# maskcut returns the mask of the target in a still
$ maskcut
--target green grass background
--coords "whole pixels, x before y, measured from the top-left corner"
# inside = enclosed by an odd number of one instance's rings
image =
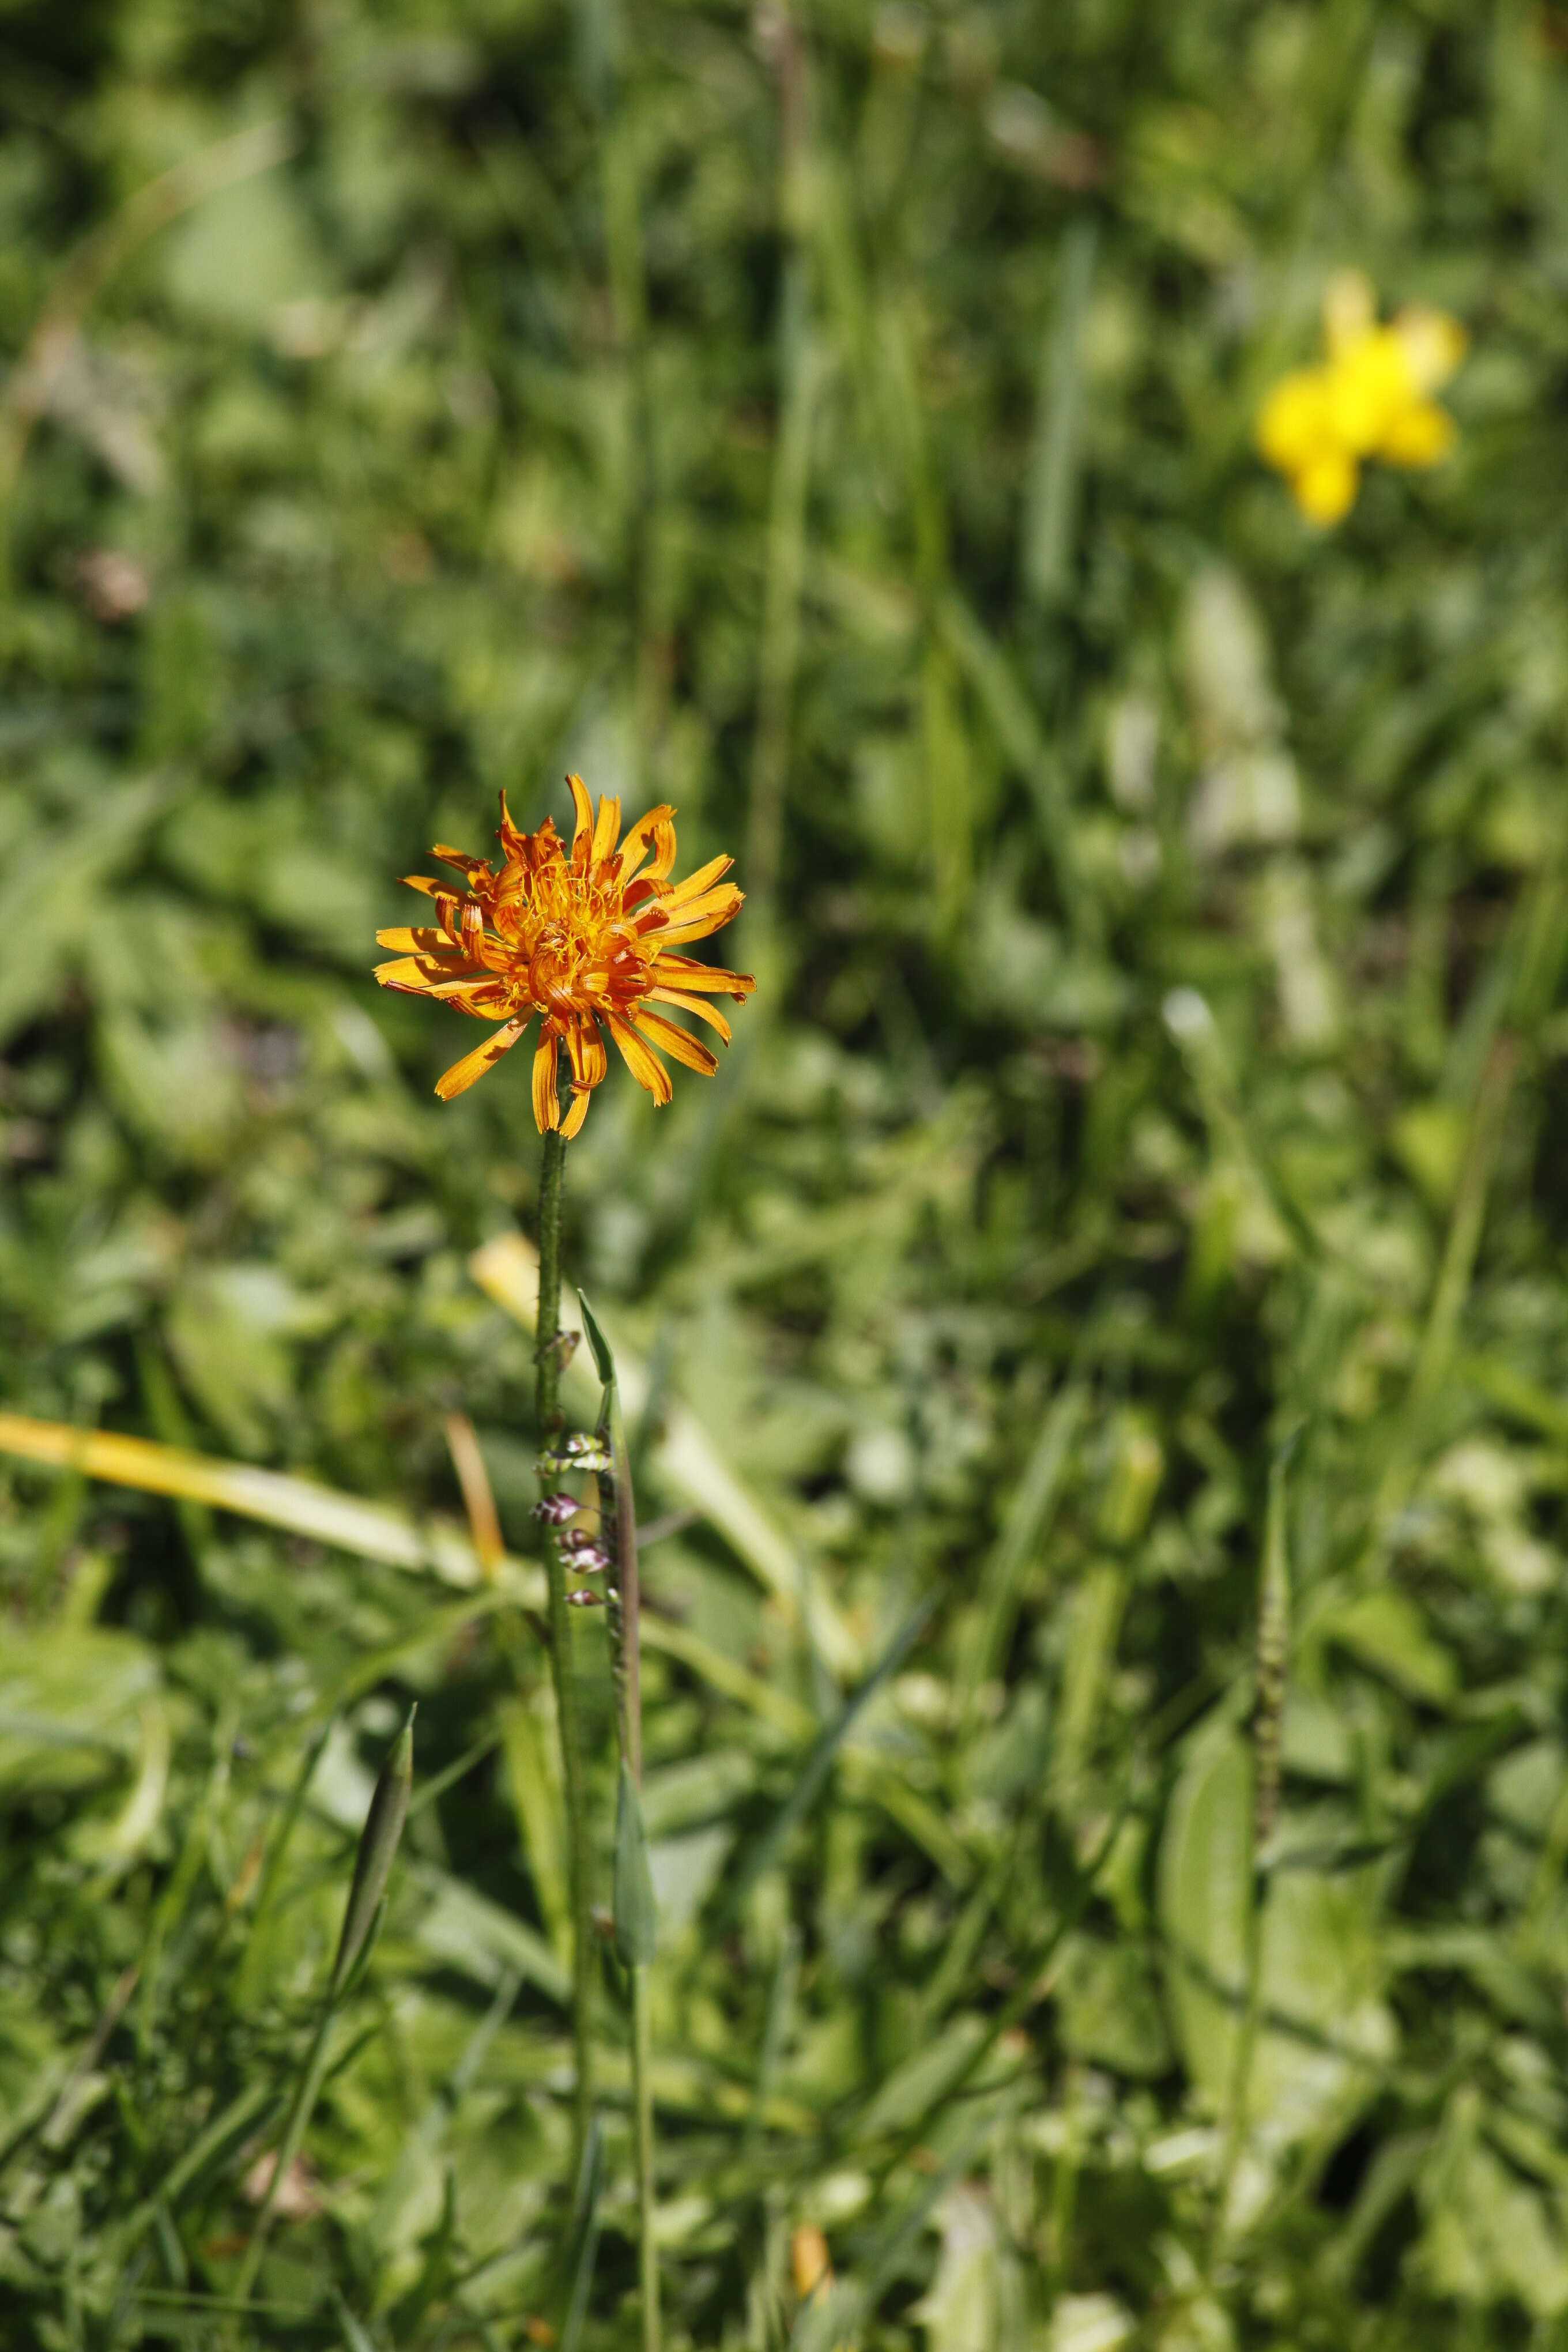
[[[533,1544],[530,1339],[470,1276],[471,1250],[531,1218],[538,1152],[521,1064],[442,1109],[430,1086],[476,1033],[367,979],[433,838],[486,849],[500,786],[521,823],[566,813],[561,777],[679,808],[683,866],[731,848],[751,901],[715,951],[762,980],[717,1081],[684,1077],[661,1114],[617,1071],[569,1155],[567,1267],[649,1370],[637,1443],[650,1603],[647,1807],[663,1920],[655,1995],[667,2334],[676,2346],[1066,2352],[1550,2347],[1568,2343],[1568,1756],[1564,1749],[1568,830],[1568,17],[1555,0],[661,5],[654,0],[14,0],[0,16],[0,342],[9,576],[0,612],[0,1385],[7,1410],[185,1444],[437,1517],[461,1516],[444,1420],[472,1416],[515,1552]],[[422,1571],[6,1457],[0,1481],[0,2318],[8,2346],[515,2347],[561,2325],[569,2232],[563,1888],[548,1675],[528,1619]],[[1457,458],[1432,477],[1374,474],[1342,530],[1312,535],[1248,446],[1259,391],[1314,351],[1323,277],[1347,263],[1467,322]],[[386,1919],[243,2330],[220,2309],[256,2206],[244,2186],[310,2035],[374,1769],[409,1697],[419,1698],[416,1800]],[[624,2010],[605,1961],[605,2167],[584,2347],[636,2341]],[[1279,1823],[1254,1846],[1254,1651],[1267,1555],[1290,1613]],[[156,224],[135,192],[250,125],[275,123],[284,158]],[[766,1537],[748,1547],[670,1467],[676,1426],[744,1481]],[[613,1789],[601,1624],[581,1622],[606,1858]],[[936,1614],[837,1744],[814,1746],[927,1594]],[[798,2307],[788,2248],[809,2223],[831,2244],[837,2315]]]

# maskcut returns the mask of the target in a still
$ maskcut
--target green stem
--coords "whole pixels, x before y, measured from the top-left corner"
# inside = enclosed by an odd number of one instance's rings
[[[297,2082],[265,2198],[251,2234],[234,2292],[236,2304],[242,2308],[249,2300],[282,2185],[298,2154],[325,2074],[328,2043],[339,2004],[335,1988],[324,2000],[315,2033]]]
[[[605,1388],[597,1434],[610,1455],[610,1468],[599,1475],[601,1522],[612,1547],[616,1591],[608,1613],[616,1698],[616,1719],[622,1759],[639,1797],[642,1779],[642,1736],[640,1683],[640,1585],[634,1488],[624,1418],[612,1367]],[[631,2053],[643,2352],[660,2352],[661,2337],[658,2259],[655,2233],[655,2150],[651,2071],[651,2020],[647,1963],[635,1961],[629,1968],[633,2032]]]
[[[572,1612],[566,1601],[566,1570],[557,1535],[550,1530],[545,1543],[552,1666],[556,1695],[567,1822],[568,1872],[573,1925],[573,2020],[574,2053],[574,2170],[580,2165],[593,2106],[592,2021],[595,1959],[591,1910],[591,1856],[584,1753],[577,1678],[574,1669]],[[559,1429],[561,1236],[565,1143],[557,1130],[543,1136],[539,1219],[539,1292],[536,1333],[536,1417],[542,1450],[549,1448]]]
[[[633,2021],[633,2081],[635,2113],[635,2147],[638,2202],[639,2280],[641,2303],[643,2352],[660,2352],[661,2336],[658,2254],[655,2238],[654,2161],[654,2124],[651,2077],[651,2023],[647,1965],[637,1965],[630,1970]]]

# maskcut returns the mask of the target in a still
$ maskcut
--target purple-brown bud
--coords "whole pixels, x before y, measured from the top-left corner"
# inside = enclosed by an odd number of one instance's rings
[[[575,1515],[581,1507],[575,1498],[564,1492],[552,1492],[542,1495],[532,1507],[532,1517],[549,1526],[561,1526]]]
[[[584,1530],[574,1530],[560,1539],[563,1555],[579,1572],[591,1574],[602,1571],[610,1565],[610,1557],[605,1547],[595,1537]]]

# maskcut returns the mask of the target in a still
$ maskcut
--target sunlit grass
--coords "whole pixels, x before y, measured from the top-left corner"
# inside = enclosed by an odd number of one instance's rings
[[[665,2343],[924,2352],[1551,2347],[1566,2308],[1564,1984],[1563,968],[1568,598],[1560,540],[1563,68],[1552,14],[1081,5],[1027,16],[913,7],[223,10],[118,1],[0,19],[5,708],[0,713],[0,2332],[52,2352],[146,2344],[627,2347],[640,2341],[635,2081],[649,2086]],[[760,983],[716,1075],[661,1108],[609,1085],[569,1152],[564,1325],[583,1287],[609,1336],[641,1530],[643,1816],[658,1926],[640,2012],[614,1917],[619,1761],[603,1611],[574,1612],[595,1901],[595,2119],[574,2167],[571,1881],[533,1466],[538,1146],[531,1089],[510,1065],[443,1108],[454,1024],[367,978],[389,884],[496,805],[569,829],[568,769],[630,807],[677,806],[684,872],[733,849],[748,901],[723,949]],[[1323,292],[1352,268],[1399,313],[1461,320],[1453,454],[1429,473],[1370,467],[1331,534],[1309,529],[1252,441],[1268,389],[1317,357]],[[374,1948],[321,2025],[374,1774],[416,1699],[413,1795]],[[594,1430],[602,1390],[587,1343],[560,1368],[569,1427]],[[292,2102],[300,2144],[258,2229]]]

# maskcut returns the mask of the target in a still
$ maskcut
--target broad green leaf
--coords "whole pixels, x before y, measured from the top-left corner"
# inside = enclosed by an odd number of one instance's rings
[[[1158,1854],[1159,1917],[1164,1939],[1167,1991],[1178,2045],[1201,2102],[1211,2111],[1221,2110],[1230,2095],[1247,1999],[1248,1939],[1251,1932],[1253,1774],[1250,1748],[1242,1737],[1223,1721],[1193,1741],[1173,1793]]]
[[[1352,1599],[1319,1618],[1315,1629],[1343,1644],[1366,1664],[1385,1676],[1411,1696],[1436,1706],[1446,1706],[1457,1695],[1459,1675],[1452,1654],[1434,1637],[1421,1611],[1406,1595],[1387,1585]]]
[[[68,1789],[118,1774],[145,1750],[143,1708],[153,1704],[163,1677],[157,1654],[132,1633],[93,1626],[60,1625],[32,1630],[12,1623],[0,1645],[0,1783],[15,1790]],[[159,1744],[153,1736],[154,1777]]]

